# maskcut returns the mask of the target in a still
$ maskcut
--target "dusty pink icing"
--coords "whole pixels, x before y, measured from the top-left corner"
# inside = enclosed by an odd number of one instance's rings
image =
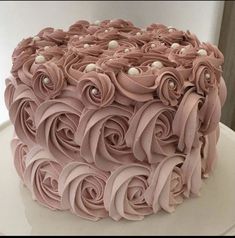
[[[182,169],[182,165],[185,160],[184,156],[175,154],[174,156],[165,158],[158,166],[154,166],[151,176],[149,178],[149,186],[145,194],[145,198],[148,204],[152,206],[155,214],[161,209],[163,209],[168,212],[173,212],[176,206],[182,203],[184,198],[185,184],[185,179],[184,174]]]
[[[14,160],[14,165],[17,172],[22,181],[23,182],[24,182],[24,178],[23,178],[26,166],[26,162],[25,164],[27,153],[28,155],[29,150],[28,146],[20,141],[17,137],[16,137],[12,139],[11,144],[11,149],[13,154]]]
[[[27,155],[25,162],[26,166],[23,179],[26,185],[30,190],[32,194],[33,199],[38,201],[42,205],[54,210],[55,209],[62,210],[61,203],[61,197],[58,192],[58,179],[62,168],[55,160],[50,158],[50,155],[43,150],[38,146],[34,146]]]
[[[140,161],[147,161],[151,164],[160,162],[165,156],[175,154],[177,138],[173,136],[172,123],[175,113],[175,109],[172,107],[163,105],[160,101],[155,100],[145,103],[135,114],[131,119],[129,129],[126,134],[126,139],[127,145],[131,147],[136,158]]]
[[[14,126],[16,134],[25,144],[31,147],[36,141],[36,132],[35,117],[35,113],[37,108],[40,103],[36,96],[35,95],[32,89],[27,86],[23,84],[17,86],[15,91],[14,94],[13,101],[10,107],[9,111],[9,115],[10,119]]]
[[[66,86],[66,82],[64,79],[63,71],[54,63],[53,62],[49,62],[39,66],[36,73],[34,74],[32,79],[33,81],[33,89],[37,97],[43,100],[47,100],[51,98],[54,98],[59,95],[62,88]],[[43,81],[46,77],[49,81],[46,85]]]
[[[80,99],[83,103],[87,109],[93,109],[101,107],[104,107],[111,104],[114,100],[115,88],[111,80],[108,75],[100,73],[92,72],[90,72],[81,77],[77,85],[77,92],[79,96]],[[96,90],[96,93],[93,93],[92,90]]]
[[[36,120],[37,134],[36,132],[37,143],[48,150],[52,154],[56,160],[62,164],[64,164],[68,161],[73,160],[80,160],[80,148],[79,144],[75,140],[75,134],[77,130],[77,126],[79,123],[81,114],[83,107],[80,101],[72,98],[62,97],[62,98],[51,100],[46,101],[40,105],[37,111],[35,116]]]
[[[107,184],[105,188],[104,198],[104,202],[105,208],[109,211],[109,215],[115,220],[120,220],[121,218],[125,218],[129,220],[143,220],[144,216],[152,213],[152,208],[146,203],[145,198],[145,193],[148,186],[147,181],[150,174],[150,168],[147,166],[139,164],[131,164],[121,166],[113,172],[107,181]]]
[[[127,164],[133,161],[134,157],[130,147],[128,147],[125,140],[125,136],[128,130],[129,125],[128,122],[131,117],[133,113],[132,108],[124,107],[120,105],[115,105],[116,104],[95,110],[88,110],[84,112],[81,116],[80,122],[78,126],[77,131],[75,135],[75,142],[81,146],[81,156],[89,163],[95,163],[96,166],[101,169],[107,171],[113,170],[122,164]]]
[[[74,213],[79,216],[83,218],[95,221],[107,216],[108,214],[104,207],[104,203],[103,199],[104,195],[104,191],[108,177],[109,177],[109,173],[102,171],[91,165],[84,163],[77,162],[73,162],[64,167],[59,179],[59,192],[62,198],[62,206],[66,209],[70,209]]]
[[[163,210],[173,212],[177,206],[192,195],[199,195],[202,182],[213,171],[218,157],[216,147],[219,136],[219,123],[221,115],[221,109],[227,97],[227,90],[222,74],[223,55],[216,46],[209,43],[201,43],[194,34],[156,23],[141,29],[130,22],[120,19],[114,19],[93,23],[83,20],[79,20],[69,27],[67,31],[46,27],[33,37],[24,38],[17,46],[12,55],[12,64],[11,75],[6,79],[5,102],[11,121],[14,125],[15,135],[11,143],[16,171],[31,192],[34,199],[50,209],[68,210],[80,217],[95,221],[107,216],[117,220],[123,218],[131,220],[141,220],[147,215]],[[138,73],[134,75],[127,72],[133,66]],[[200,50],[206,51],[206,55],[199,55]]]

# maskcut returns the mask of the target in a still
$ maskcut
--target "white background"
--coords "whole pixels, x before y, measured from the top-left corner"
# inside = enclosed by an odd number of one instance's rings
[[[150,1],[121,1],[117,2],[111,1],[81,1],[74,2],[66,1],[29,2],[23,1],[21,2],[0,2],[0,123],[8,119],[8,114],[4,102],[5,79],[9,74],[11,66],[11,54],[18,42],[24,38],[37,34],[43,28],[49,26],[56,28],[62,28],[65,30],[72,24],[78,20],[83,19],[91,21],[107,19],[120,18],[131,20],[136,25],[142,27],[155,22],[161,23],[175,27],[182,30],[189,30],[197,35],[201,41],[208,41],[217,45],[218,42],[224,2],[220,1]]]

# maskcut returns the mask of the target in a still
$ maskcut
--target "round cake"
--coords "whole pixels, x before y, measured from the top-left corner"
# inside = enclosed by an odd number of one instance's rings
[[[37,35],[22,40],[15,49],[12,55],[12,63],[11,76],[6,79],[5,102],[15,131],[11,146],[13,154],[13,161],[17,172],[22,181],[30,191],[33,199],[43,206],[55,210],[68,210],[80,217],[95,221],[108,216],[117,221],[121,219],[140,220],[146,216],[161,210],[171,213],[185,200],[199,195],[204,178],[208,178],[214,167],[217,159],[216,143],[219,137],[219,124],[222,107],[225,101],[227,92],[222,73],[223,56],[216,46],[209,43],[200,42],[194,34],[161,24],[152,24],[144,29],[135,26],[130,21],[115,19],[90,23],[85,20],[78,21],[66,31],[49,27],[41,30]]]

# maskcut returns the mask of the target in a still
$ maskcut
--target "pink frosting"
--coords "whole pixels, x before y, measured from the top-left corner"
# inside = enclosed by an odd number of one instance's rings
[[[75,140],[81,147],[81,154],[84,159],[89,163],[94,163],[100,169],[109,171],[113,170],[122,164],[127,164],[133,161],[134,157],[130,147],[128,147],[125,141],[125,136],[127,132],[129,125],[129,120],[131,117],[133,112],[131,108],[125,107],[118,105],[113,104],[112,106],[108,106],[97,110],[89,110],[82,114],[80,122],[78,126],[77,131],[75,136]]]
[[[219,90],[218,92],[220,100],[221,106],[221,108],[224,104],[226,100],[227,96],[227,90],[225,82],[223,77],[221,77],[220,80]]]
[[[207,177],[213,170],[215,166],[215,164],[218,158],[218,155],[216,145],[218,138],[218,131],[219,127],[217,127],[217,129],[213,131],[209,134],[204,137],[204,145],[203,149],[202,166],[202,172],[205,177]]]
[[[190,194],[194,195],[195,196],[199,196],[200,194],[200,189],[202,185],[201,174],[202,170],[201,159],[201,153],[200,155],[201,149],[201,147],[202,145],[200,141],[198,147],[193,148],[190,153],[186,155],[186,158],[182,166],[182,169],[185,177],[186,185],[186,189],[184,192],[184,196],[188,198],[189,198]]]
[[[68,34],[75,35],[83,35],[87,33],[88,31],[87,29],[89,26],[90,25],[88,21],[84,20],[80,20],[76,22],[69,27]]]
[[[69,52],[63,57],[65,58],[63,68],[64,66],[64,72],[67,78],[68,82],[72,85],[76,85],[79,80],[83,74],[85,74],[84,69],[85,71],[86,66],[91,63],[95,63],[97,58],[95,57],[86,57],[84,60],[84,57],[74,52]]]
[[[221,114],[221,102],[218,93],[218,89],[216,88],[214,88],[210,90],[208,95],[206,96],[205,101],[203,105],[200,110],[200,114],[199,116],[202,122],[200,129],[204,134],[207,134],[215,130],[220,120]]]
[[[9,110],[10,107],[13,102],[14,96],[15,91],[18,84],[19,84],[18,80],[13,77],[10,77],[5,80],[5,82],[6,88],[4,94],[5,104],[8,110]]]
[[[59,179],[59,192],[62,198],[62,204],[63,208],[72,210],[71,211],[75,214],[83,218],[95,221],[107,216],[108,214],[104,207],[104,203],[103,199],[104,195],[104,191],[109,174],[105,172],[98,169],[92,165],[84,163],[76,162],[72,162],[64,167]]]
[[[150,163],[157,163],[162,160],[165,156],[174,154],[177,141],[177,138],[173,136],[172,126],[172,122],[174,118],[175,109],[169,106],[165,106],[159,101],[154,101],[146,102],[135,114],[131,119],[129,129],[126,134],[126,139],[127,145],[131,147],[136,158],[141,161],[147,161]]]
[[[155,83],[156,77],[152,70],[151,71],[148,67],[142,66],[138,68],[141,74],[135,75],[128,75],[128,74],[124,72],[120,72],[117,76],[117,78],[114,77],[113,80],[118,90],[124,95],[129,98],[138,102],[144,102],[153,99],[153,93],[156,89],[157,88],[157,84]]]
[[[16,137],[12,139],[11,144],[11,148],[14,159],[14,165],[17,172],[23,183],[24,181],[24,179],[23,178],[26,166],[25,162],[26,160],[27,152],[28,154],[29,150],[28,146],[21,141]]]
[[[184,80],[181,74],[176,70],[178,69],[170,68],[166,67],[159,71],[158,76],[156,80],[157,86],[158,84],[157,90],[157,94],[158,94],[161,101],[166,105],[176,106],[180,97],[183,92]]]
[[[199,115],[199,105],[203,103],[203,99],[201,96],[194,92],[193,88],[187,91],[184,95],[182,100],[176,112],[174,119],[172,123],[173,133],[179,137],[178,146],[178,150],[186,152],[184,153],[189,153],[193,147],[194,143],[197,143],[199,139],[199,135],[198,130],[200,126]]]
[[[150,169],[148,166],[139,164],[134,164],[130,164],[121,166],[113,172],[107,181],[107,184],[105,188],[104,199],[104,203],[105,207],[109,212],[109,216],[115,220],[119,220],[123,218],[130,220],[143,220],[144,216],[152,213],[152,208],[146,203],[145,196],[146,190],[148,186],[147,180],[150,174]]]
[[[39,106],[36,112],[36,120],[37,132],[36,136],[38,144],[47,149],[59,163],[63,165],[72,160],[80,160],[80,146],[76,142],[74,137],[79,123],[80,117],[83,107],[80,101],[76,99],[64,97],[48,101],[46,101]]]
[[[175,209],[175,207],[183,202],[185,189],[185,177],[183,172],[182,165],[185,160],[184,156],[175,154],[174,156],[165,158],[158,166],[154,166],[154,168],[148,182],[150,184],[146,191],[145,196],[147,203],[153,207],[154,213],[157,213],[161,208],[168,212],[173,212]]]
[[[36,143],[36,132],[35,117],[35,113],[37,108],[40,103],[36,97],[33,91],[28,86],[24,85],[19,85],[16,89],[14,95],[13,101],[10,107],[9,111],[9,115],[10,119],[14,126],[16,134],[20,140],[29,146],[35,145],[33,144]]]
[[[33,76],[33,89],[37,97],[42,100],[47,100],[51,98],[53,98],[59,95],[62,88],[66,86],[66,82],[64,79],[63,71],[54,63],[53,62],[49,62],[39,66]],[[43,81],[46,77],[49,81],[48,83],[44,83],[44,81]]]
[[[26,168],[24,174],[24,180],[26,185],[32,193],[33,199],[38,201],[42,205],[47,207],[53,210],[57,209],[62,210],[61,203],[61,197],[58,192],[58,179],[61,172],[62,168],[56,161],[50,158],[50,155],[43,150],[38,146],[34,146],[27,155],[26,162]]]
[[[114,98],[115,88],[111,80],[108,75],[94,72],[91,72],[81,77],[77,85],[77,92],[81,101],[82,101],[86,108],[91,109],[102,107],[109,105],[113,102]],[[93,93],[94,89],[96,93]]]
[[[189,78],[189,81],[191,81],[195,83],[196,87],[198,93],[203,95],[204,93],[208,93],[210,89],[210,88],[217,87],[217,85],[219,82],[221,75],[221,73],[219,69],[217,68],[218,66],[212,63],[210,59],[210,57],[204,57],[202,58],[200,57],[194,60],[193,67],[192,73]],[[206,77],[209,73],[210,78],[208,80]]]

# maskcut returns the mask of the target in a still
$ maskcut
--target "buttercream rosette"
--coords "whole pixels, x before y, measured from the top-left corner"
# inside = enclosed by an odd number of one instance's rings
[[[219,124],[222,107],[226,101],[227,93],[225,81],[222,75],[223,55],[215,45],[202,42],[191,32],[155,23],[145,28],[136,27],[132,22],[121,19],[90,22],[86,20],[80,20],[71,25],[67,31],[50,27],[46,27],[33,36],[22,40],[17,46],[12,55],[11,75],[6,79],[5,102],[11,121],[14,125],[15,133],[11,144],[14,164],[18,175],[31,192],[34,199],[44,206],[54,210],[67,210],[82,218],[95,221],[108,216],[117,221],[121,219],[134,220],[142,220],[146,216],[161,210],[171,213],[181,204],[192,196],[200,196],[203,177],[207,179],[214,169],[218,158],[216,147],[219,136]]]
[[[131,163],[127,165],[123,165],[116,169],[107,180],[107,184],[105,188],[104,201],[105,208],[109,211],[109,216],[116,220],[120,220],[121,218],[125,218],[129,220],[142,220],[146,215],[150,215],[152,212],[152,208],[147,203],[145,199],[145,194],[148,187],[147,181],[150,174],[150,168],[145,165]]]
[[[86,219],[97,221],[101,218],[107,217],[108,214],[104,207],[104,191],[108,177],[109,177],[109,173],[101,170],[92,165],[86,163],[76,162],[72,162],[64,167],[59,179],[59,192],[61,196],[63,209],[70,209],[75,214]]]
[[[63,71],[54,63],[52,62],[48,62],[38,67],[33,76],[33,89],[37,97],[42,100],[47,100],[51,98],[54,98],[59,95],[62,88],[66,86],[66,82],[64,79]],[[46,78],[47,82],[45,83],[44,84]]]
[[[62,167],[53,159],[51,159],[49,154],[39,146],[35,146],[30,150],[28,154],[25,162],[26,166],[23,178],[27,187],[28,187],[32,194],[33,199],[37,201],[42,205],[54,210],[62,210],[61,201],[61,197],[58,192],[58,179],[61,172]]]
[[[58,162],[63,165],[72,160],[80,160],[80,148],[79,144],[75,140],[75,135],[80,119],[81,113],[83,109],[83,105],[79,100],[71,98],[64,97],[62,98],[46,101],[39,106],[36,112],[36,121],[37,131],[36,135],[37,143],[49,151]]]
[[[87,109],[95,109],[100,107],[104,107],[111,104],[113,102],[114,98],[115,88],[111,80],[108,75],[100,73],[92,72],[91,72],[81,77],[77,85],[77,91],[80,99],[83,103]]]
[[[146,161],[151,164],[160,162],[165,156],[174,154],[176,150],[176,145],[178,141],[177,137],[173,135],[172,123],[176,113],[173,107],[163,105],[160,101],[154,100],[149,102],[145,103],[139,108],[131,119],[129,128],[126,134],[126,139],[127,145],[131,147],[133,152],[136,159],[140,161]]]
[[[11,144],[11,148],[14,159],[14,165],[17,172],[22,181],[23,183],[24,181],[24,174],[26,167],[26,158],[29,151],[29,149],[27,145],[25,144],[20,140],[16,137],[12,139]]]
[[[18,137],[20,139],[26,144],[31,147],[32,146],[36,143],[36,130],[37,132],[35,121],[35,113],[37,109],[40,102],[35,95],[32,89],[27,86],[23,84],[21,84],[16,87],[14,94],[12,105],[11,103],[9,110],[9,115],[10,119],[14,126],[16,134]]]
[[[81,156],[89,163],[94,163],[99,168],[106,171],[110,171],[113,170],[122,164],[127,164],[134,161],[134,156],[131,149],[127,144],[125,140],[125,136],[128,130],[129,126],[129,121],[133,114],[133,109],[130,107],[126,107],[116,104],[108,106],[95,110],[86,110],[81,116],[80,122],[77,129],[75,136],[75,141],[81,148]]]

